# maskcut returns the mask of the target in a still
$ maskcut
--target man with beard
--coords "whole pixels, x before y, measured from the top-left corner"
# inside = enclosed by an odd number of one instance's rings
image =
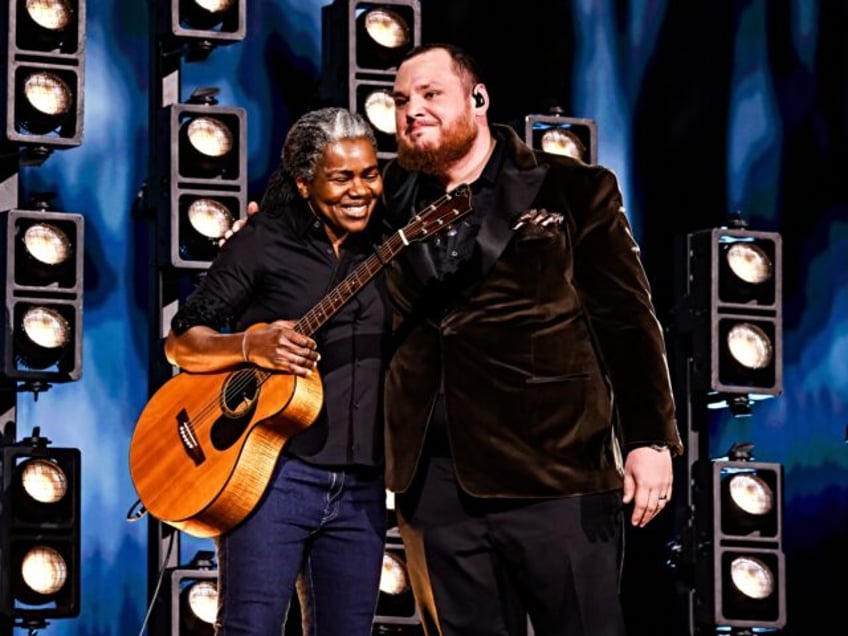
[[[471,184],[474,211],[454,226],[425,243],[411,246],[386,270],[397,344],[385,380],[387,484],[394,493],[415,596],[427,635],[526,635],[528,615],[536,636],[621,636],[625,632],[618,596],[625,506],[632,504],[630,523],[643,527],[665,507],[672,490],[672,455],[682,452],[660,328],[614,175],[608,169],[530,150],[510,128],[487,123],[489,95],[471,58],[453,45],[430,44],[413,50],[398,68],[394,85],[398,155],[384,170],[385,231],[392,232],[405,225],[411,214],[461,184]]]

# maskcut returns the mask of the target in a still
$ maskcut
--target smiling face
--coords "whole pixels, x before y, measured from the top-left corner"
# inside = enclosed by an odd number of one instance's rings
[[[321,159],[317,164],[311,181],[301,178],[296,179],[299,193],[309,201],[314,211],[324,219],[332,242],[337,245],[347,234],[363,231],[368,224],[371,215],[382,193],[383,186],[374,145],[368,138],[342,139],[327,145]]]
[[[478,132],[475,107],[467,79],[458,74],[450,55],[443,49],[434,49],[412,57],[401,64],[396,75],[393,90],[397,131],[398,161],[404,168],[436,174],[441,173],[470,151]]]

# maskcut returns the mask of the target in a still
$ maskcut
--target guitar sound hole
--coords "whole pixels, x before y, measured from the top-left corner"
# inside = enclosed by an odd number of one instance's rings
[[[245,369],[232,374],[227,380],[222,393],[222,413],[226,416],[236,419],[244,416],[253,409],[259,391],[259,387],[254,370],[250,369]]]

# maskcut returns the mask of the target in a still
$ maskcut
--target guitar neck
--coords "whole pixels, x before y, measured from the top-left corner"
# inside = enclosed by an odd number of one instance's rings
[[[405,247],[406,243],[401,232],[396,232],[382,244],[351,273],[339,283],[317,304],[298,320],[294,327],[295,330],[310,337],[339,310],[392,259]]]
[[[402,229],[393,234],[368,257],[350,274],[333,288],[321,301],[300,318],[294,326],[295,330],[310,337],[322,326],[386,265],[412,241],[421,240],[448,227],[450,223],[471,211],[471,196],[470,189],[466,184],[462,184],[413,216],[411,221]]]

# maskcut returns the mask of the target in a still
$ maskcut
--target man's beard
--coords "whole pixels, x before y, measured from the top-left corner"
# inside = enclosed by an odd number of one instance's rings
[[[406,144],[402,140],[398,144],[398,151],[397,160],[400,166],[407,170],[417,171],[436,176],[445,174],[452,165],[467,154],[472,147],[477,135],[477,130],[472,120],[466,118],[458,121],[451,127],[443,131],[441,143],[436,146],[425,148],[420,148]]]

